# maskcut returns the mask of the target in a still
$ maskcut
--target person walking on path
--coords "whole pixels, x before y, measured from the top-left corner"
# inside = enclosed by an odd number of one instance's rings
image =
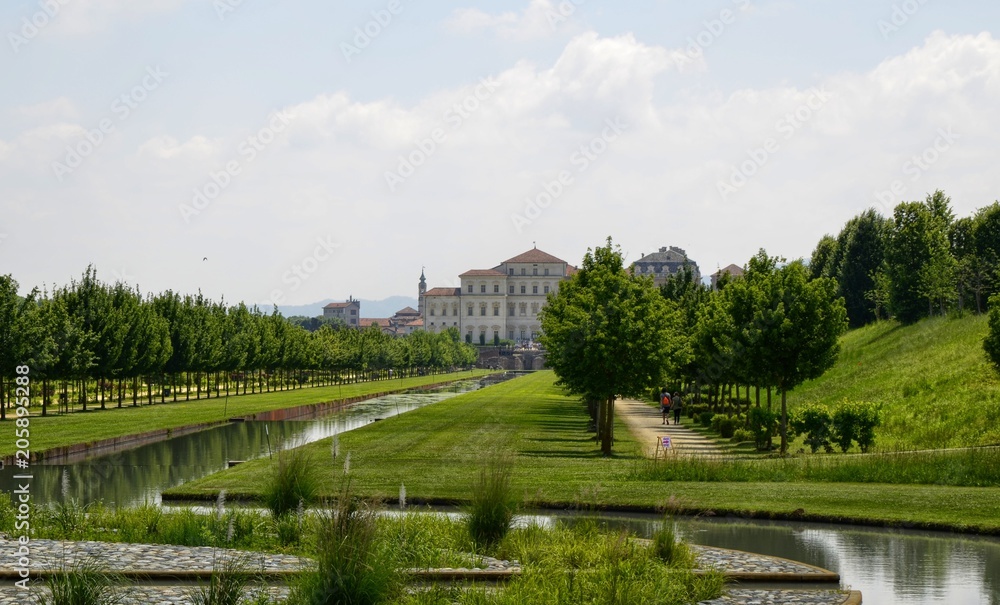
[[[683,405],[681,396],[679,392],[675,392],[672,399],[671,408],[673,412],[674,420],[674,425],[679,425],[680,421],[681,413]]]
[[[665,425],[669,423],[669,411],[672,405],[672,400],[668,391],[665,388],[661,390],[660,397],[660,407],[662,418],[661,424]]]

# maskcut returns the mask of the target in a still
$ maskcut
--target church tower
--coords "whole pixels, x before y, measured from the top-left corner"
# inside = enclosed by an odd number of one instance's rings
[[[424,317],[424,302],[426,290],[426,280],[423,268],[422,269],[418,289],[418,311],[421,319]]]

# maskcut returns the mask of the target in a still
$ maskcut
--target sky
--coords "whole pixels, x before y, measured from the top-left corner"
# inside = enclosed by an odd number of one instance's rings
[[[430,286],[457,286],[460,272],[489,268],[534,246],[574,264],[610,236],[630,261],[664,246],[683,247],[706,275],[732,263],[742,265],[761,248],[788,259],[808,257],[820,238],[871,206],[889,216],[894,206],[943,188],[961,217],[1000,198],[1000,3],[968,0],[644,0],[617,2],[597,0],[277,2],[265,0],[9,0],[0,5],[0,267],[27,289],[68,284],[92,264],[105,282],[125,281],[148,293],[172,290],[262,306],[304,304],[326,299],[414,296],[422,269]]]

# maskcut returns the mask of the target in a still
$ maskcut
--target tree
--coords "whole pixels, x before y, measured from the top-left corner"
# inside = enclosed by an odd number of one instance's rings
[[[823,236],[812,254],[809,266],[811,279],[815,279],[821,277],[836,277],[839,268],[838,263],[841,253],[838,240],[828,234]]]
[[[806,380],[819,377],[835,363],[839,350],[838,339],[847,328],[847,317],[843,298],[837,295],[837,282],[830,278],[809,279],[809,273],[801,261],[795,261],[774,270],[769,280],[759,282],[759,303],[753,322],[760,327],[760,342],[765,343],[758,366],[765,382],[776,385],[781,395],[781,454],[787,453],[788,416],[787,411],[787,393]]]
[[[990,308],[988,322],[988,333],[985,339],[983,347],[988,357],[997,370],[1000,371],[1000,294],[996,294],[989,300]]]
[[[614,403],[618,396],[642,396],[650,389],[661,385],[667,371],[676,369],[675,356],[681,345],[677,334],[681,319],[677,307],[660,296],[651,279],[632,276],[624,269],[621,251],[608,237],[606,246],[587,251],[580,270],[551,297],[541,314],[542,342],[546,349],[548,365],[554,369],[560,383],[572,392],[601,402],[599,429],[602,452],[609,456],[612,450]]]
[[[880,215],[872,208],[849,220],[838,237],[839,247],[842,253],[839,267],[833,276],[837,278],[840,293],[844,298],[850,326],[859,327],[877,320],[876,303],[867,295],[876,287],[874,276],[884,262],[885,254],[885,239],[889,221]]]
[[[937,191],[923,202],[902,203],[896,207],[892,225],[888,233],[886,249],[887,273],[890,284],[890,302],[893,315],[905,324],[917,322],[937,301],[942,307],[952,295],[955,282],[954,259],[951,255],[948,237],[952,215],[948,206],[950,201],[941,191]]]

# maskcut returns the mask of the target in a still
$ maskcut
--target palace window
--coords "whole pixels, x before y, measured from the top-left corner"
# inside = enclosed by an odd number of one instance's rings
[[[467,289],[468,293],[472,293],[473,291],[473,285],[469,283]]]
[[[512,303],[508,305],[509,316],[515,316],[515,305]]]
[[[538,274],[538,270],[537,268],[533,268],[533,275],[537,276]]]
[[[520,292],[521,294],[525,294],[526,292],[526,287],[525,285],[521,285],[520,288]]]
[[[474,308],[472,304],[469,304],[467,307],[467,312],[468,316],[472,316],[474,314],[473,311]]]
[[[486,312],[487,308],[485,303],[481,303],[480,308],[480,315],[482,316],[486,316]]]
[[[514,285],[510,285],[509,288],[509,294],[514,294],[515,292],[515,287]]]
[[[499,304],[494,304],[493,309],[493,315],[495,316],[499,316],[500,314],[500,308]]]
[[[545,294],[549,293],[550,287],[547,285],[545,285],[544,288],[544,292]]]
[[[525,316],[527,313],[527,303],[520,303],[519,305],[520,316]]]
[[[549,268],[545,268],[544,271],[544,275],[547,276],[549,275]]]
[[[499,293],[500,289],[500,287],[498,284],[494,284],[494,293]]]
[[[537,285],[533,285],[532,288],[532,293],[534,294],[538,294],[538,287]]]
[[[486,293],[486,286],[485,284],[481,284],[481,293]]]

